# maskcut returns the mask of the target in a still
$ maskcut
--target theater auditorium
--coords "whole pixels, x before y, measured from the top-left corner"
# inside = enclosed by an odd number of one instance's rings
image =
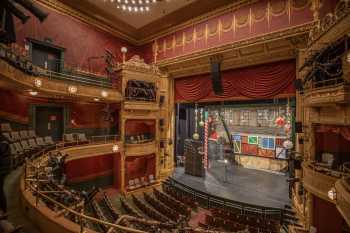
[[[350,233],[350,0],[0,0],[0,232],[9,233],[287,233]]]

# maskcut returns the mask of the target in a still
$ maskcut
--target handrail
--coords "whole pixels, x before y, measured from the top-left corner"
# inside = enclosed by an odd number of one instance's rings
[[[224,207],[240,209],[242,213],[251,213],[260,214],[266,217],[270,215],[271,216],[279,217],[278,218],[281,224],[284,223],[285,217],[284,213],[285,213],[284,209],[279,208],[267,207],[245,203],[217,196],[200,191],[192,188],[170,177],[169,176],[169,180],[172,185],[180,187],[183,191],[188,193],[193,196],[194,199],[199,198],[207,202],[207,208],[211,208],[211,206],[217,206],[217,203]]]
[[[37,153],[39,156],[35,158],[31,159],[26,159],[24,167],[24,191],[29,190],[31,194],[36,194],[36,198],[35,205],[37,207],[39,203],[39,195],[41,200],[45,200],[53,204],[74,215],[80,220],[80,232],[84,232],[84,228],[83,223],[84,220],[89,220],[96,223],[105,225],[111,228],[133,233],[145,233],[147,232],[139,230],[132,228],[126,227],[118,224],[114,224],[100,219],[89,216],[70,208],[48,196],[45,191],[41,191],[37,189],[38,185],[34,186],[30,183],[34,181],[40,182],[39,177],[34,178],[28,175],[28,171],[30,167],[38,169],[44,157],[47,157],[48,152],[53,151],[57,151],[59,147],[55,147],[50,150],[44,149]],[[64,145],[60,148],[66,148]],[[97,137],[102,137],[100,136],[94,136]],[[110,134],[106,136],[111,136]],[[72,147],[71,145],[67,147]],[[116,135],[111,135],[114,136]]]
[[[321,165],[322,164],[316,164],[315,161],[306,161],[305,163],[308,167],[314,171],[331,176],[335,178],[339,178],[348,176],[350,175],[349,170],[343,169],[343,171],[335,170],[332,169]]]
[[[31,190],[36,194],[58,206],[74,215],[78,216],[80,220],[81,219],[84,218],[84,219],[92,221],[99,224],[103,224],[107,226],[115,228],[129,232],[140,233],[144,233],[146,232],[135,229],[126,227],[108,222],[89,216],[76,211],[58,202],[32,186],[27,184],[27,187]]]
[[[116,134],[112,134],[110,135],[106,135],[96,136],[92,136],[90,142],[91,143],[105,143],[113,141],[117,141],[120,137],[120,135]],[[98,139],[103,139],[101,140]]]
[[[43,76],[45,76],[49,78],[54,78],[54,79],[70,81],[74,82],[81,83],[89,85],[93,85],[108,88],[112,88],[112,82],[108,80],[103,80],[102,78],[99,80],[95,80],[91,78],[81,77],[83,76],[72,75],[60,72],[51,71],[49,70],[39,69],[39,74]]]

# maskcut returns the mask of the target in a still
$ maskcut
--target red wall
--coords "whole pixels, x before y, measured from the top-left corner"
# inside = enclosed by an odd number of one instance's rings
[[[30,105],[35,104],[44,104],[53,103],[61,106],[65,106],[70,112],[69,127],[74,128],[105,128],[110,127],[105,119],[105,115],[103,111],[105,107],[105,104],[99,103],[86,103],[82,102],[76,103],[70,103],[59,101],[55,101],[42,98],[36,98],[20,94],[14,91],[0,89],[0,97],[1,101],[0,110],[0,116],[8,120],[16,122],[25,124],[29,124],[29,111]],[[115,111],[118,107],[118,105],[111,105],[110,111]]]
[[[155,134],[155,120],[127,120],[125,123],[125,135],[128,136],[138,135],[140,134],[149,133],[153,135]]]
[[[65,55],[65,61],[69,64],[78,64],[83,70],[88,71],[88,57],[103,56],[105,53],[105,48],[118,55],[120,62],[121,58],[120,48],[126,45],[129,49],[128,57],[133,54],[133,47],[128,43],[108,33],[73,18],[43,7],[44,10],[49,13],[48,17],[42,24],[33,15],[27,23],[23,25],[18,19],[16,22],[17,42],[22,45],[24,44],[27,37],[43,41],[46,37],[52,39],[54,45],[60,46],[66,48]],[[91,61],[92,71],[96,72],[103,73],[105,68],[103,59]]]
[[[97,156],[81,158],[82,159],[71,160],[65,163],[65,173],[67,177],[67,182],[70,183],[80,182],[90,180],[100,176],[108,176],[113,175],[116,181],[115,187],[119,188],[120,184],[120,153],[115,154],[114,152],[110,154],[100,155]]]
[[[153,153],[152,155],[133,157],[127,157],[125,161],[125,186],[129,186],[128,185],[129,180],[137,178],[146,177],[147,181],[148,179],[148,175],[153,174],[155,178],[155,169],[156,163],[155,156]]]
[[[314,196],[314,200],[313,205],[314,203],[313,216],[313,224],[317,229],[317,233],[342,233],[342,229],[344,221],[341,215],[338,211],[335,205],[329,202]]]

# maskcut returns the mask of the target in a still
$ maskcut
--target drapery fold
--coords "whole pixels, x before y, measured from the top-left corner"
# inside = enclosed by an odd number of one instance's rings
[[[222,72],[221,76],[223,89],[223,93],[220,95],[216,95],[212,89],[211,74],[200,75],[177,79],[175,81],[175,97],[177,102],[216,101],[222,99],[262,99],[273,98],[281,94],[285,94],[291,96],[295,96],[295,90],[293,84],[296,74],[295,60],[288,60],[249,67],[226,71]]]
[[[339,134],[347,140],[350,141],[350,127],[340,126],[325,125],[321,125],[316,128],[316,132],[319,133],[332,133]]]

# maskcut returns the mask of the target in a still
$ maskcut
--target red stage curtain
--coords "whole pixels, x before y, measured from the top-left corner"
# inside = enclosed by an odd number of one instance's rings
[[[211,74],[200,75],[177,79],[175,81],[175,95],[176,101],[181,102],[186,101],[190,102],[201,101],[214,101],[226,99],[264,99],[276,97],[277,95],[284,94],[291,96],[295,96],[295,90],[293,84],[296,74],[295,60],[290,60],[286,61],[283,61],[244,68],[226,71],[222,73],[223,95],[215,95],[212,89],[211,78]]]

